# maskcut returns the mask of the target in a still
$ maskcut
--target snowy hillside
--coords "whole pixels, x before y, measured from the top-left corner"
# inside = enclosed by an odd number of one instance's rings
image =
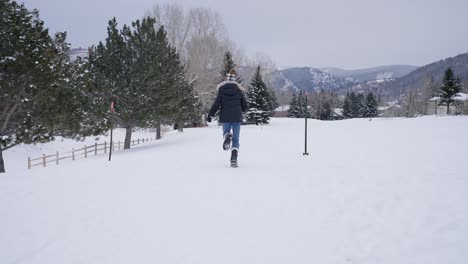
[[[309,121],[309,156],[303,156],[303,120],[273,119],[270,126],[243,126],[238,169],[229,168],[229,153],[221,151],[221,130],[217,127],[188,129],[183,133],[169,133],[161,141],[149,143],[128,151],[116,152],[112,162],[106,161],[105,155],[49,167],[27,170],[25,158],[32,149],[24,147],[5,152],[7,173],[0,176],[0,264],[52,264],[75,263],[98,264],[159,263],[236,264],[240,263],[349,264],[438,264],[443,263],[464,264],[468,258],[468,178],[466,137],[468,133],[468,117],[425,117],[414,119],[361,119],[331,122]],[[58,144],[65,148],[80,147],[81,143],[65,141],[52,143],[46,148],[52,150]]]
[[[425,65],[404,76],[386,84],[382,89],[387,95],[397,99],[404,97],[409,91],[416,92],[425,89],[430,78],[433,78],[434,82],[438,85],[442,84],[442,80],[445,72],[449,67],[453,70],[455,75],[459,77],[466,88],[468,84],[468,53],[464,53],[459,55]]]
[[[292,68],[275,72],[267,78],[270,80],[270,85],[278,90],[286,91],[287,90],[297,91],[298,90],[315,90],[317,91],[322,89],[327,90],[335,90],[342,87],[348,83],[345,80],[332,75],[313,68],[306,67],[302,68]]]
[[[380,80],[385,80],[397,78],[404,76],[417,69],[417,66],[407,65],[388,65],[386,66],[381,66],[363,69],[351,70],[346,70],[338,68],[331,67],[325,68],[318,68],[322,71],[333,75],[342,78],[355,82],[364,82]]]

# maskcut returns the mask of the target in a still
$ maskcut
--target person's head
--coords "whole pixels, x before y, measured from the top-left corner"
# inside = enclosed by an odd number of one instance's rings
[[[236,73],[234,69],[232,69],[227,73],[226,77],[226,81],[236,81]]]

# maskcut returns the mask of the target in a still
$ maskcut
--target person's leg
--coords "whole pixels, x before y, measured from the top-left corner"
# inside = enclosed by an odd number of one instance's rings
[[[223,131],[223,138],[225,138],[226,134],[229,133],[230,133],[231,129],[231,123],[223,123],[222,127]]]
[[[240,145],[239,140],[240,142],[240,131],[241,123],[239,122],[235,123],[232,123],[233,134],[233,138],[232,149],[239,149]]]
[[[231,132],[232,123],[223,123],[223,139],[224,137],[223,145],[223,149],[225,150],[229,150],[231,146],[232,133]]]

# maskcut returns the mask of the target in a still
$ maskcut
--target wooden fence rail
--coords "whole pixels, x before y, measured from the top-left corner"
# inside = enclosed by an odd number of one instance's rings
[[[123,149],[124,144],[120,141],[109,143],[106,141],[100,144],[96,143],[88,146],[84,145],[84,147],[79,149],[74,149],[74,148],[70,151],[62,153],[57,152],[53,154],[48,155],[44,154],[40,157],[34,158],[28,157],[28,169],[31,169],[32,167],[39,166],[46,167],[48,163],[52,163],[55,162],[58,166],[61,160],[70,159],[73,161],[77,158],[83,156],[87,158],[90,156],[96,156],[99,154],[106,154],[112,146],[112,150],[115,151]],[[144,138],[142,139],[132,140],[130,145],[133,146],[153,141],[153,138]]]

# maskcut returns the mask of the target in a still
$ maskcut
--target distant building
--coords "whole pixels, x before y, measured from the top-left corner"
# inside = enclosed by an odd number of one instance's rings
[[[71,60],[73,61],[77,59],[77,57],[80,57],[85,58],[89,56],[89,51],[88,49],[84,49],[80,47],[80,48],[71,49],[68,53],[68,56],[69,54]]]
[[[332,111],[332,120],[339,120],[344,119],[343,110],[343,108],[333,108]]]
[[[392,102],[388,102],[383,106],[378,107],[378,116],[383,117],[397,117],[402,116],[402,109],[401,105],[398,104],[398,101],[394,101]]]
[[[449,108],[451,110],[449,110],[451,114],[460,115],[464,115],[468,114],[468,94],[462,93],[458,93],[456,97],[454,98],[455,102],[455,103],[451,104]],[[446,104],[444,104],[440,105],[440,102],[441,98],[439,97],[432,97],[427,103],[427,110],[428,108],[427,114],[430,115],[447,115],[447,108]]]
[[[273,117],[287,117],[288,113],[288,111],[290,107],[289,105],[282,105],[275,109]]]

